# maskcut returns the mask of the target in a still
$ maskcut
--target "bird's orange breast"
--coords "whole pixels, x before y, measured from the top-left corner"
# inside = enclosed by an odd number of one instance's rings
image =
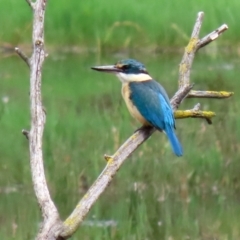
[[[128,109],[131,115],[141,123],[144,125],[150,125],[147,121],[138,110],[134,105],[131,100],[130,98],[131,92],[128,83],[123,83],[122,88],[122,95],[124,99]]]

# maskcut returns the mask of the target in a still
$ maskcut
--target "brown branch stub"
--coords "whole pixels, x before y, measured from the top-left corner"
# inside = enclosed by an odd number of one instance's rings
[[[204,12],[198,12],[194,27],[193,28],[192,34],[191,35],[191,39],[196,38],[194,39],[198,39],[202,24],[204,16]]]
[[[30,66],[30,59],[26,56],[25,52],[24,54],[22,50],[21,52],[21,49],[17,47],[16,46],[15,51],[21,58],[28,66],[29,68]]]
[[[199,111],[201,106],[200,102],[199,104],[198,102],[193,108],[194,111]]]
[[[26,1],[32,10],[35,10],[35,3],[30,0],[26,0]]]
[[[188,95],[187,97],[190,98],[213,98],[222,99],[231,97],[234,93],[235,92],[219,91],[201,91],[191,90]]]
[[[197,50],[207,45],[218,38],[224,31],[228,30],[228,26],[225,24],[222,25],[218,28],[209,34],[198,41],[197,46]]]
[[[26,138],[28,141],[29,139],[29,131],[24,129],[23,128],[22,133]]]
[[[53,213],[57,211],[55,206],[51,199],[49,191],[47,185],[45,177],[43,164],[42,141],[42,137],[44,128],[45,120],[45,115],[43,111],[42,103],[41,88],[41,77],[42,68],[44,60],[44,51],[43,40],[41,45],[37,46],[33,43],[33,49],[31,65],[30,80],[30,91],[31,113],[31,128],[29,137],[30,151],[30,159],[32,176],[35,193],[39,204],[42,211],[43,218],[49,218],[53,209]],[[43,39],[44,20],[45,6],[45,0],[39,0],[35,2],[35,5],[32,42],[35,43],[39,39]]]

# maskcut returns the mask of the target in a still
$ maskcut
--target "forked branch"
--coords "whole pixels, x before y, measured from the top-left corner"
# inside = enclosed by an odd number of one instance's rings
[[[33,45],[33,51],[30,60],[20,49],[16,48],[18,55],[27,63],[30,68],[30,94],[31,116],[31,128],[29,132],[24,129],[23,134],[29,139],[30,159],[32,178],[35,194],[43,216],[43,221],[36,240],[61,240],[69,238],[78,228],[95,202],[107,187],[118,170],[127,158],[145,141],[152,135],[155,129],[151,127],[141,129],[136,132],[119,148],[115,154],[111,156],[105,155],[107,162],[106,167],[84,196],[77,205],[70,216],[62,223],[59,218],[59,213],[54,203],[51,198],[48,188],[44,172],[42,146],[42,139],[45,122],[45,113],[42,105],[41,88],[41,76],[44,59],[46,55],[44,51],[44,21],[45,9],[47,0],[37,0],[33,2],[30,0],[26,0],[33,11],[33,33],[32,37]],[[188,45],[185,49],[185,52],[179,68],[179,88],[171,100],[171,105],[175,111],[183,100],[187,97],[210,97],[209,92],[200,91],[193,91],[190,82],[190,72],[195,54],[197,50],[206,45],[217,38],[221,33],[227,29],[226,24],[208,35],[199,41],[199,34],[203,19],[203,14],[201,11],[197,17],[195,25],[193,29],[192,35]],[[193,109],[183,111],[177,110],[175,113],[176,118],[195,117],[204,118],[210,123],[214,113],[212,112],[200,111],[200,105],[197,104]],[[231,96],[232,93],[214,92],[215,96]]]
[[[45,113],[43,109],[42,103],[41,90],[42,68],[45,56],[44,49],[44,20],[46,4],[47,0],[38,0],[32,4],[31,0],[26,0],[33,10],[33,26],[32,37],[33,51],[30,59],[18,48],[15,49],[18,54],[27,64],[30,68],[30,101],[31,123],[31,127],[30,132],[24,130],[23,133],[29,140],[30,161],[32,178],[33,185],[36,197],[42,213],[43,222],[36,239],[40,240],[47,239],[56,239],[54,236],[56,228],[60,225],[59,215],[56,207],[50,196],[45,176],[44,170],[42,146],[42,139],[45,122]]]
[[[64,221],[62,229],[60,233],[60,236],[65,239],[70,237],[78,228],[93,205],[107,187],[118,170],[127,158],[131,154],[145,141],[152,135],[155,130],[154,128],[149,127],[147,128],[143,128],[134,133],[117,151],[113,156],[105,155],[105,159],[107,160],[107,165],[100,175],[77,205],[70,216]],[[174,110],[176,110],[180,104],[192,91],[193,94],[197,93],[191,90],[193,86],[190,83],[190,72],[195,54],[202,44],[207,44],[214,40],[220,35],[220,30],[218,36],[214,35],[216,38],[210,37],[211,33],[205,37],[206,40],[199,41],[199,34],[203,19],[203,12],[199,12],[195,24],[188,46],[185,48],[185,52],[179,68],[179,88],[178,90],[171,100],[171,104]],[[214,112],[200,111],[200,106],[198,103],[193,109],[182,111],[177,110],[175,113],[176,118],[197,117],[206,119],[211,124],[211,118],[216,115]],[[228,26],[224,25],[224,28],[220,28],[222,32],[226,30]],[[206,94],[202,92],[203,95]]]

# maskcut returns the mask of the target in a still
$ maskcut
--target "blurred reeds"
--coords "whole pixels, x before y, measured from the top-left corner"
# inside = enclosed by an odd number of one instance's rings
[[[142,55],[126,52],[105,55],[100,53],[126,49],[132,51],[142,49],[152,49],[183,48],[186,44],[198,11],[205,11],[205,19],[201,33],[202,37],[223,23],[228,23],[230,30],[215,42],[206,48],[207,55],[197,54],[193,67],[191,79],[195,84],[195,89],[204,90],[221,90],[234,91],[235,95],[228,100],[188,99],[181,105],[182,109],[192,108],[197,102],[201,103],[202,109],[215,111],[217,115],[213,120],[213,125],[208,125],[205,121],[197,119],[177,120],[177,132],[184,149],[184,158],[175,158],[164,135],[157,132],[129,158],[119,172],[110,186],[91,211],[85,223],[72,239],[124,239],[128,240],[157,239],[171,240],[180,239],[196,239],[207,240],[211,239],[230,240],[240,239],[239,205],[240,189],[240,148],[239,93],[240,60],[235,54],[226,56],[227,51],[222,52],[222,46],[237,53],[240,36],[238,24],[240,4],[239,0],[213,2],[209,1],[127,1],[115,2],[95,1],[48,1],[46,16],[46,48],[56,48],[77,46],[88,50],[97,49],[98,54],[86,54],[72,55],[57,51],[46,59],[43,75],[43,102],[47,112],[47,120],[44,136],[44,155],[46,174],[51,193],[63,218],[67,216],[83,194],[105,166],[104,153],[111,154],[139,125],[132,119],[127,111],[120,94],[120,84],[113,76],[92,72],[89,67],[96,64],[111,64],[123,57],[133,57],[145,63],[151,75],[161,82],[171,97],[177,88],[178,65],[182,55],[173,56],[161,51],[161,56],[153,54]],[[33,193],[29,166],[28,143],[21,133],[22,128],[29,129],[29,73],[24,63],[11,53],[0,56],[0,239],[33,239],[40,218],[38,207]],[[0,45],[7,47],[31,44],[31,12],[25,1],[3,0],[0,9]]]
[[[181,0],[183,1],[165,0],[157,1],[151,0],[147,1],[127,0],[123,0],[120,2],[111,2],[104,0],[100,2],[96,0],[90,1],[82,1],[72,0],[71,2],[67,1],[48,1],[46,16],[46,23],[45,32],[48,45],[55,46],[70,46],[75,45],[81,48],[93,49],[100,45],[103,50],[119,50],[127,47],[131,49],[178,47],[182,47],[186,42],[186,36],[190,35],[197,12],[201,11],[205,11],[205,19],[201,33],[203,36],[224,23],[228,24],[230,30],[224,39],[219,39],[216,43],[226,46],[230,48],[239,43],[240,33],[238,24],[240,4],[239,0],[231,0],[231,3],[224,0],[220,0],[216,3],[208,0],[196,1]],[[11,0],[2,0],[0,11],[1,20],[0,25],[0,44],[22,44],[31,42],[31,11],[24,0],[17,1]]]

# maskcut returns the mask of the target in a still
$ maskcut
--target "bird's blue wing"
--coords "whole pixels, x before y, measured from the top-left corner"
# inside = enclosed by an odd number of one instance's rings
[[[165,130],[167,126],[171,127],[175,127],[175,121],[169,99],[167,93],[159,83],[153,80],[147,80],[149,81],[135,82],[131,82],[129,86],[131,91],[130,98],[133,103],[137,108],[142,115],[149,123],[155,127],[160,130]]]
[[[173,113],[168,96],[164,89],[160,84],[153,80],[147,80],[149,81],[135,82],[131,82],[129,85],[131,93],[130,94],[130,99],[134,105],[145,119],[152,125],[159,130],[163,130],[167,135],[174,153],[178,156],[182,156],[183,154],[182,148],[180,143],[174,131],[175,125],[175,121]]]

